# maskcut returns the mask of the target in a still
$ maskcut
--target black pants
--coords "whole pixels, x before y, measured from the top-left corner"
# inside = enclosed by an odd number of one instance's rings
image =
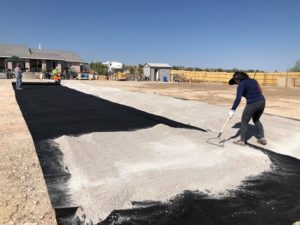
[[[261,100],[253,103],[247,104],[243,112],[241,123],[241,131],[240,129],[241,135],[241,141],[246,141],[246,135],[248,128],[248,124],[251,119],[251,117],[257,129],[260,138],[264,138],[264,130],[263,126],[259,120],[261,116],[263,113],[265,106],[265,100]]]

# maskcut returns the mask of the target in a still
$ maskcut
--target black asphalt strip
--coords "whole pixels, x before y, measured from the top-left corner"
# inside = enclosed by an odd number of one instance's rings
[[[16,92],[16,96],[22,112],[32,135],[34,141],[57,138],[63,135],[79,135],[94,132],[130,131],[152,127],[158,124],[164,124],[172,127],[179,128],[197,129],[204,132],[205,130],[187,125],[162,117],[148,113],[126,106],[115,103],[90,95],[57,85],[24,85],[24,90]]]
[[[148,113],[129,107],[115,103],[90,95],[51,83],[23,83],[23,90],[16,92],[16,98],[33,138],[46,182],[52,205],[56,211],[58,222],[65,221],[65,216],[69,216],[70,212],[75,208],[69,195],[67,183],[71,175],[68,170],[63,164],[63,155],[58,146],[53,143],[52,139],[65,135],[77,136],[94,132],[103,132],[130,131],[149,128],[159,124],[164,124],[176,128],[194,129],[203,132],[207,132],[203,129],[180,123],[163,117]]]
[[[273,169],[258,176],[249,178],[237,189],[222,198],[217,199],[211,198],[207,195],[197,192],[186,191],[167,203],[151,202],[134,202],[135,208],[127,210],[114,210],[107,219],[98,224],[145,225],[258,225],[289,225],[300,219],[300,161],[295,158],[275,153],[269,150],[252,145],[248,145],[255,151],[261,151],[269,157],[273,164]],[[128,131],[148,128],[162,123],[171,127],[204,130],[151,114],[126,106],[110,102],[106,100],[63,87],[52,85],[24,85],[24,90],[16,92],[16,97],[35,143],[52,203],[57,213],[58,224],[67,224],[63,217],[74,209],[71,205],[66,183],[70,176],[67,169],[63,168],[62,161],[63,155],[57,146],[52,146],[50,150],[44,141],[65,135],[79,135],[94,132],[121,131]],[[64,205],[69,205],[66,211],[62,211]]]

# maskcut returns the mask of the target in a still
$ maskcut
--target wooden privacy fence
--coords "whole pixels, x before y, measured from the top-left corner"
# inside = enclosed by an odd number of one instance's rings
[[[200,82],[216,82],[227,83],[232,77],[233,73],[221,72],[217,72],[195,71],[175,70],[171,70],[171,74],[173,78],[176,77],[180,77],[181,79],[185,81]],[[285,84],[281,86],[287,86],[287,85],[292,79],[294,86],[300,87],[300,72],[274,72],[264,73],[261,72],[257,73],[248,73],[248,74],[251,78],[255,78],[261,85],[274,86],[278,86],[280,82]]]

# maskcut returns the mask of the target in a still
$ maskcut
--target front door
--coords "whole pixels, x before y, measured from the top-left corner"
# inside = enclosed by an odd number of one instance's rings
[[[156,69],[154,71],[154,81],[159,81],[160,80],[159,77],[159,71],[160,70]]]

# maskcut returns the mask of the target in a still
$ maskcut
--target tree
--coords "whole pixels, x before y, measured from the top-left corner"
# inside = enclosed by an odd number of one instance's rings
[[[203,69],[201,68],[195,67],[195,71],[203,71]]]
[[[101,62],[92,62],[90,65],[91,69],[95,71],[97,74],[102,75],[108,75],[108,68],[105,64],[104,66]]]
[[[133,66],[130,66],[129,71],[131,72],[129,73],[133,75],[135,72],[135,70]]]
[[[300,72],[300,58],[295,64],[293,68],[290,69],[291,72]]]
[[[141,75],[142,75],[144,71],[143,72],[143,67],[139,67],[138,70],[138,74]]]

